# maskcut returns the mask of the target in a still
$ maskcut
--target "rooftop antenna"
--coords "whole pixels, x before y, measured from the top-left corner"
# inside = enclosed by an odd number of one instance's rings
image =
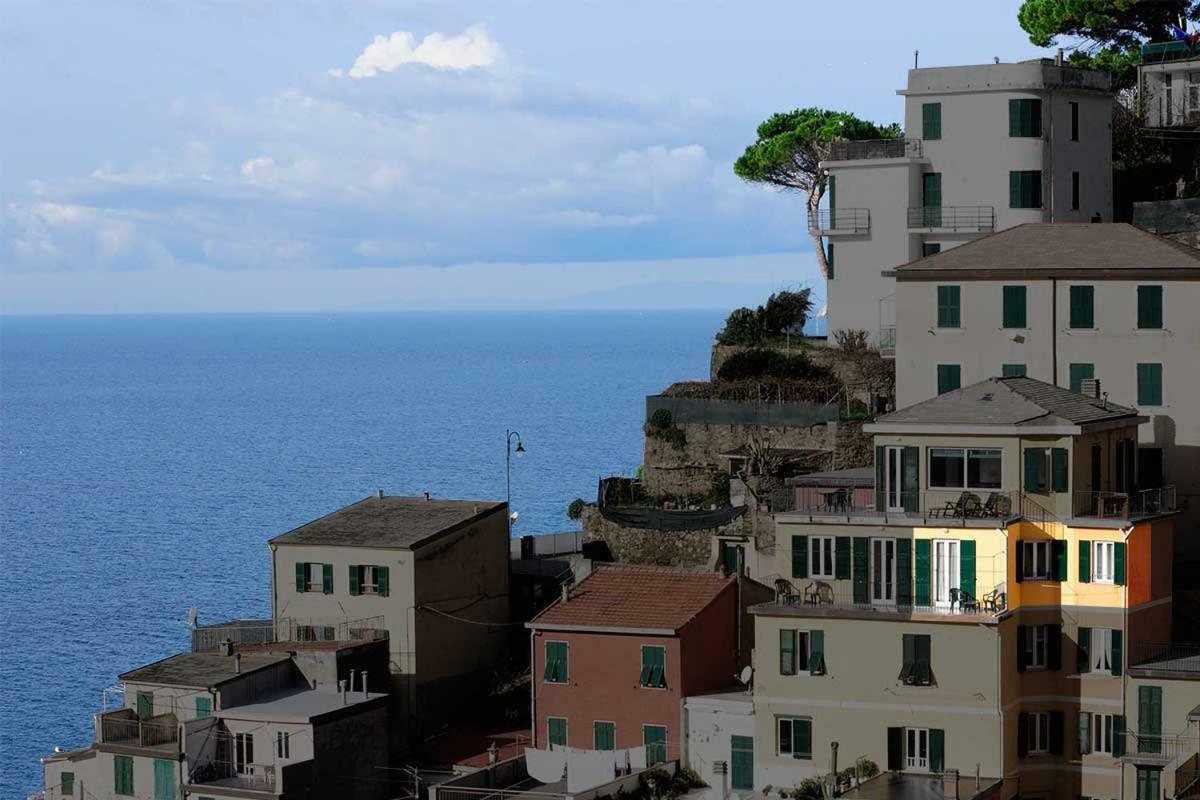
[[[914,69],[919,68],[919,49],[914,50]]]

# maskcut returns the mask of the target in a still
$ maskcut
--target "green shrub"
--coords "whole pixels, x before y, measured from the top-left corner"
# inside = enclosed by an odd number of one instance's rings
[[[671,427],[673,422],[672,412],[669,409],[661,408],[656,410],[652,413],[648,422],[648,426],[653,429],[661,431],[665,431]]]
[[[583,511],[587,504],[582,498],[577,498],[568,505],[567,513],[568,519],[577,520],[581,518]]]
[[[763,324],[762,307],[755,309],[742,307],[732,311],[727,317],[723,328],[718,333],[716,338],[718,343],[722,345],[758,345],[766,340],[766,331]]]
[[[796,333],[802,330],[812,309],[811,290],[805,289],[799,291],[787,290],[773,293],[761,309],[762,326],[768,335],[782,335],[789,332]]]
[[[734,353],[719,368],[717,377],[721,381],[736,381],[769,378],[775,380],[800,380],[823,376],[827,370],[812,363],[808,357],[802,353],[789,354],[770,349],[757,348]]]

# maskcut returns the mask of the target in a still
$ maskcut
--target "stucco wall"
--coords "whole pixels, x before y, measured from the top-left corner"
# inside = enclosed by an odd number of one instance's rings
[[[752,698],[738,689],[739,695],[730,701],[719,695],[690,697],[685,700],[684,716],[686,736],[684,764],[695,772],[709,785],[698,791],[706,800],[725,800],[731,787],[732,757],[731,736],[752,737],[756,734]],[[714,766],[719,760],[727,764],[725,774],[714,774]]]

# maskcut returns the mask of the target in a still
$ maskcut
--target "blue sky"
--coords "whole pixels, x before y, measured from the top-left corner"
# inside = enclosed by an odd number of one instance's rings
[[[739,182],[730,165],[769,113],[809,104],[841,108],[883,122],[900,119],[899,88],[918,48],[923,66],[1039,56],[1015,23],[1018,0],[890,2],[663,2],[316,0],[109,0],[105,2],[6,0],[0,31],[0,101],[7,123],[0,127],[0,309],[8,313],[421,308],[723,307],[754,301],[775,287],[818,284],[799,200]]]

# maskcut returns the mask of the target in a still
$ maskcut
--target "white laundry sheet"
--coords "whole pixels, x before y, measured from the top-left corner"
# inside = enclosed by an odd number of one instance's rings
[[[647,768],[647,758],[645,745],[634,748],[630,748],[628,752],[629,764],[631,771],[641,770]]]
[[[567,753],[567,792],[572,793],[585,791],[615,780],[615,760],[613,751],[573,751]]]
[[[525,749],[526,768],[529,776],[542,783],[551,784],[561,781],[567,765],[567,753],[563,751],[549,751],[530,748]]]

